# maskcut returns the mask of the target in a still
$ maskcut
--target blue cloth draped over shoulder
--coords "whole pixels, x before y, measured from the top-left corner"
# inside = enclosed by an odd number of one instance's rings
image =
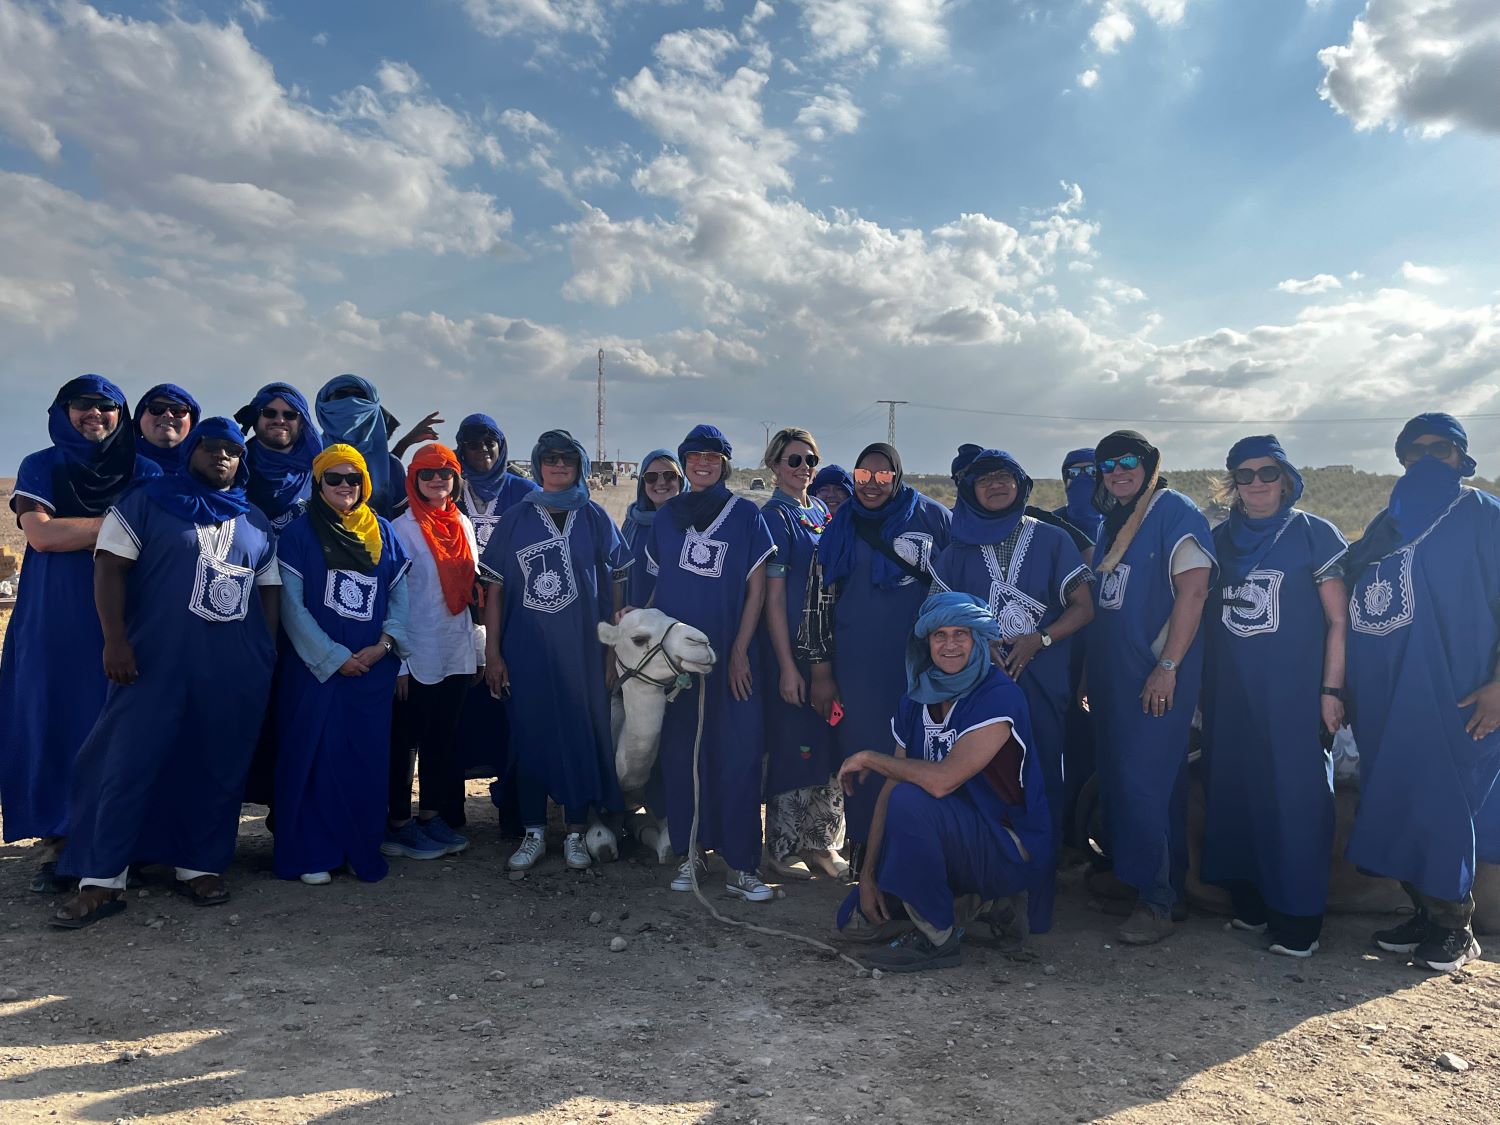
[[[191,430],[179,447],[182,452],[182,471],[160,476],[145,482],[141,488],[151,501],[183,521],[197,525],[215,524],[234,519],[252,508],[244,492],[249,479],[242,436],[237,426],[229,418],[215,417],[205,420]],[[232,485],[227,489],[214,489],[187,468],[194,451],[205,441],[209,439],[232,442],[241,448],[241,456]]]
[[[567,510],[561,530],[549,510],[530,504],[517,504],[501,517],[481,557],[484,576],[500,583],[487,596],[504,598],[500,649],[509,671],[512,694],[506,705],[515,770],[539,783],[565,811],[569,823],[585,823],[590,811],[620,811],[622,803],[615,772],[608,692],[604,680],[604,653],[596,627],[613,616],[612,575],[625,563],[624,546],[612,521],[600,506],[588,501],[582,508]]]
[[[267,701],[275,650],[256,583],[276,568],[276,541],[264,516],[254,509],[233,515],[218,528],[197,523],[154,501],[144,489],[122,498],[110,518],[119,519],[140,551],[126,577],[125,624],[140,674],[132,685],[113,684],[92,731],[78,752],[71,787],[71,822],[59,872],[79,876],[114,877],[132,863],[155,863],[214,873],[225,871],[233,857],[245,780]]]
[[[182,387],[168,382],[151,387],[141,396],[136,405],[134,419],[137,431],[137,452],[155,463],[166,472],[173,472],[184,464],[181,444],[170,448],[161,448],[149,442],[141,431],[148,405],[154,400],[158,400],[188,406],[191,426],[197,426],[201,413],[201,407],[194,397]]]
[[[1491,680],[1500,633],[1494,610],[1500,603],[1500,501],[1484,492],[1462,487],[1457,497],[1417,536],[1367,563],[1350,584],[1349,688],[1353,726],[1360,752],[1360,806],[1345,854],[1361,869],[1414,884],[1424,894],[1454,902],[1472,889],[1476,860],[1500,862],[1500,839],[1481,830],[1500,770],[1500,731],[1476,741],[1464,728],[1475,709],[1458,703]],[[1407,471],[1429,464],[1457,473],[1433,460],[1424,458]]]
[[[649,573],[645,560],[646,540],[659,512],[647,495],[644,475],[655,460],[668,459],[681,478],[682,468],[674,452],[664,448],[650,450],[639,464],[636,499],[627,510],[621,529],[621,536],[631,560],[627,580],[626,604],[637,608],[645,606],[649,602],[655,586],[655,576]]]
[[[248,499],[265,514],[278,531],[304,510],[312,489],[313,461],[322,449],[322,440],[314,424],[312,412],[305,398],[295,387],[283,382],[274,382],[260,388],[250,403],[236,412],[235,419],[244,433],[253,429],[260,413],[273,399],[280,398],[301,416],[298,438],[288,450],[273,449],[252,436],[247,444],[248,482],[246,492]]]
[[[5,841],[67,835],[72,765],[106,698],[108,683],[102,670],[102,631],[93,598],[93,549],[40,552],[27,544],[21,565],[24,577],[6,633],[0,664],[0,803]],[[57,518],[99,517],[120,498],[133,481],[161,474],[158,466],[136,453],[123,392],[110,381],[93,374],[71,381],[60,390],[47,414],[53,445],[22,459],[10,504],[13,513],[30,501]],[[65,402],[76,395],[100,395],[122,405],[122,418],[105,443],[88,442],[70,423]]]
[[[289,642],[281,647],[278,660],[275,869],[280,878],[294,878],[304,873],[335,870],[347,861],[359,878],[370,882],[382,878],[389,869],[379,850],[387,813],[387,779],[393,694],[400,661],[388,655],[362,676],[333,675],[321,683]],[[322,633],[352,653],[379,642],[393,585],[404,579],[410,561],[388,521],[380,518],[381,556],[373,574],[329,568],[309,517],[291,523],[277,545],[282,569],[301,579],[303,605]]]
[[[1348,547],[1342,535],[1326,520],[1289,508],[1271,544],[1251,544],[1254,562],[1247,562],[1227,520],[1212,533],[1222,577],[1212,585],[1205,613],[1206,671],[1202,695],[1206,817],[1201,870],[1207,882],[1253,884],[1270,910],[1304,918],[1324,913],[1334,826],[1332,759],[1319,743],[1326,623],[1318,587],[1321,581],[1338,581],[1337,564]]]
[[[845,581],[853,574],[856,564],[856,545],[859,539],[856,521],[876,524],[880,540],[891,546],[918,521],[923,497],[908,485],[901,485],[883,505],[875,509],[867,508],[857,499],[840,507],[821,539],[819,554],[825,583],[831,586]],[[910,580],[909,576],[883,554],[876,552],[871,563],[871,578],[878,590],[893,590]]]
[[[316,410],[323,446],[344,443],[357,448],[365,459],[372,486],[371,506],[382,516],[388,518],[396,506],[396,497],[404,497],[404,474],[390,452],[389,436],[397,424],[396,419],[382,408],[377,389],[366,380],[351,374],[343,374],[329,381],[316,395]]]

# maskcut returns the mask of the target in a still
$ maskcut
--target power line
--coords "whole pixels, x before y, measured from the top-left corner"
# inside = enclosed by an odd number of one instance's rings
[[[880,403],[871,403],[841,424],[826,430],[822,431],[825,437],[833,436],[844,432],[872,418],[878,411]]]
[[[1240,419],[1136,417],[1114,416],[1068,416],[981,409],[964,406],[951,406],[918,402],[908,404],[921,409],[1045,421],[1110,423],[1129,422],[1168,425],[1299,425],[1306,424],[1325,425],[1381,423],[1405,423],[1411,416],[1324,418],[1244,418]],[[1475,413],[1456,416],[1472,420],[1490,420],[1500,418],[1500,413]]]

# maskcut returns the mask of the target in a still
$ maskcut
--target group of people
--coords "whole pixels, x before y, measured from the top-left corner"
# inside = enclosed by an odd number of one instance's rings
[[[1500,770],[1500,502],[1461,483],[1476,470],[1461,424],[1446,414],[1418,415],[1396,439],[1400,476],[1387,506],[1352,548],[1330,523],[1297,508],[1303,480],[1275,436],[1245,437],[1228,451],[1218,527],[1164,478],[1159,451],[1141,434],[1123,429],[1063,458],[1067,503],[1053,512],[1030,505],[1033,479],[1007,451],[964,444],[951,468],[958,498],[951,510],[912,488],[891,445],[868,445],[847,470],[827,463],[807,429],[778,430],[761,456],[776,489],[762,507],[728,489],[733,447],[711,424],[645,456],[622,527],[591,496],[588,451],[564,429],[541,433],[530,450],[530,477],[511,471],[506,435],[488,414],[464,417],[450,446],[439,443],[434,413],[403,435],[367,380],[339,375],[308,401],[288,383],[268,384],[231,417],[206,417],[184,388],[159,384],[131,407],[115,384],[91,374],[64,384],[49,410],[50,446],[22,461],[11,506],[28,541],[21,592],[0,663],[0,804],[6,840],[42,838],[35,890],[67,894],[50,923],[80,929],[121,910],[133,866],[164,864],[195,905],[225,903],[242,801],[267,803],[277,875],[319,886],[342,870],[377,881],[391,858],[433,859],[465,850],[465,778],[490,776],[502,832],[519,840],[507,866],[525,872],[546,854],[549,801],[562,811],[564,865],[589,868],[588,825],[643,805],[661,820],[680,862],[671,889],[693,891],[718,856],[727,893],[752,903],[775,897],[763,878],[855,880],[837,924],[871,964],[906,971],[956,964],[964,929],[979,920],[1025,933],[1050,928],[1056,866],[1066,844],[1094,844],[1090,885],[1131,945],[1162,941],[1186,912],[1188,752],[1199,712],[1207,815],[1201,876],[1229,891],[1235,928],[1264,934],[1271,952],[1306,958],[1318,948],[1334,830],[1331,736],[1351,721],[1360,747],[1361,805],[1347,854],[1361,869],[1402,880],[1415,913],[1373,940],[1431,969],[1450,970],[1480,954],[1470,926],[1476,862],[1500,860],[1500,799],[1485,802]],[[699,630],[718,657],[712,671],[665,703],[657,764],[642,792],[622,792],[615,770],[610,701],[622,668],[598,628],[646,606]],[[1097,774],[1103,823],[1078,835],[1071,815],[1084,782]]]

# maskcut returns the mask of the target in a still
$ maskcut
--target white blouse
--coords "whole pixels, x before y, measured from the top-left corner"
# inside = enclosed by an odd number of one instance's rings
[[[434,558],[416,518],[409,511],[392,520],[392,526],[411,560],[411,566],[406,577],[409,593],[408,640],[411,654],[401,665],[400,674],[413,676],[420,683],[432,685],[452,675],[473,674],[482,663],[485,641],[484,627],[473,622],[467,607],[456,614],[450,612],[444,597]],[[459,515],[472,556],[477,560],[479,553],[472,524],[461,511]]]

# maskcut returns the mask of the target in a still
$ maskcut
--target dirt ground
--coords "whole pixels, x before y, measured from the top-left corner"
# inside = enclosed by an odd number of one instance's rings
[[[1030,1121],[1395,1123],[1500,1121],[1500,969],[1482,961],[1449,978],[1423,975],[1367,945],[1372,918],[1333,918],[1319,955],[1304,963],[1271,956],[1215,918],[1195,916],[1157,948],[1125,949],[1070,875],[1053,931],[1008,954],[983,935],[970,935],[957,970],[873,979],[802,945],[721,927],[691,897],[666,890],[667,871],[629,859],[585,873],[566,872],[555,849],[527,879],[512,882],[483,783],[470,784],[471,851],[441,862],[395,861],[386,881],[369,886],[344,875],[321,889],[275,879],[262,818],[246,815],[230,905],[198,910],[157,882],[130,892],[127,912],[76,934],[45,928],[50,900],[26,890],[36,859],[31,846],[0,847],[0,997],[0,1089],[0,1121],[289,1122],[669,1122]],[[786,898],[758,907],[728,899],[712,877],[708,888],[724,913],[822,936],[844,889],[826,880],[786,886]],[[1449,1073],[1435,1062],[1444,1051],[1460,1055],[1470,1069]]]

